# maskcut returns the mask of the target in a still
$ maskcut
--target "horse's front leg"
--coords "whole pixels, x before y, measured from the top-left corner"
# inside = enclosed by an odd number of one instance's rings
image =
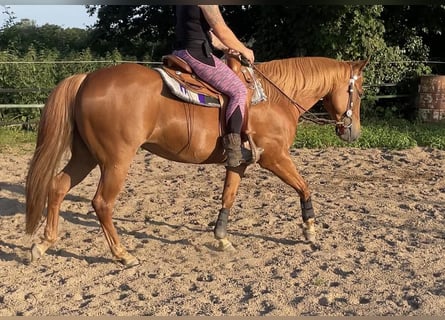
[[[312,204],[310,191],[307,182],[301,177],[288,153],[283,152],[281,156],[274,155],[273,157],[268,157],[267,155],[263,155],[259,163],[262,167],[272,172],[283,181],[294,189],[299,194],[303,221],[303,230],[306,241],[315,241],[315,216]]]
[[[227,167],[225,180],[222,198],[222,207],[219,214],[214,230],[214,235],[217,240],[219,240],[219,249],[223,251],[234,250],[234,248],[230,241],[227,238],[227,227],[230,210],[232,207],[236,197],[237,191],[239,187],[241,180],[247,167],[246,165],[241,165],[235,168],[231,168]]]

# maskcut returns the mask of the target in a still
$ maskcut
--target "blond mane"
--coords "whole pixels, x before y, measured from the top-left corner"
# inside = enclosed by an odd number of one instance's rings
[[[296,95],[300,96],[307,96],[318,95],[323,96],[330,92],[335,84],[340,80],[348,79],[350,75],[350,65],[346,62],[340,61],[333,59],[321,57],[300,57],[298,58],[292,58],[281,60],[275,60],[258,64],[257,68],[264,74],[278,87],[290,97],[295,98]],[[267,95],[270,100],[275,100],[280,99],[284,96],[265,79],[262,83]]]

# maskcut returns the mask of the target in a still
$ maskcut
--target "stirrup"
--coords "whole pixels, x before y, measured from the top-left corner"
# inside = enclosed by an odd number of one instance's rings
[[[248,141],[248,147],[246,144],[246,147],[242,146],[243,159],[244,158],[245,158],[244,154],[246,153],[244,152],[248,152],[250,159],[246,162],[249,164],[253,164],[257,162],[260,159],[261,155],[264,151],[264,149],[260,147],[257,147],[251,136],[250,131],[246,131],[245,133],[247,137]]]

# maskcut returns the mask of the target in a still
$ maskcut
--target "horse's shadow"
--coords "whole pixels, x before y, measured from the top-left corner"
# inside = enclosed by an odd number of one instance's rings
[[[265,241],[266,242],[272,242],[277,244],[286,245],[290,245],[307,244],[307,241],[303,240],[299,240],[284,238],[280,238],[268,236],[249,233],[249,234],[238,232],[231,232],[230,235],[237,236],[245,238],[254,238]]]
[[[0,212],[0,216],[11,216],[17,214],[17,208],[22,209],[19,211],[24,211],[25,205],[17,199],[2,198],[0,200],[0,208],[3,208]],[[25,195],[25,189],[23,185],[19,184],[13,184],[4,182],[0,182],[0,190],[4,189],[12,193],[19,194],[23,196]],[[67,194],[65,200],[76,202],[83,202],[87,203],[91,201],[86,198],[78,196]]]
[[[19,263],[29,264],[29,259],[20,255],[16,254],[18,248],[21,252],[25,252],[30,249],[23,246],[6,242],[2,240],[0,240],[0,248],[6,248],[6,247],[14,251],[14,253],[7,253],[2,251],[4,250],[0,250],[0,261],[15,261]]]
[[[117,231],[120,235],[125,235],[145,240],[142,242],[156,241],[170,245],[190,245],[189,239],[177,239],[173,240],[161,237],[145,232],[128,230],[117,225],[116,227]],[[60,212],[60,216],[67,222],[89,228],[100,228],[99,222],[91,210],[88,214],[83,214],[65,210]],[[173,224],[162,221],[147,219],[143,222],[148,225],[163,226],[175,230],[183,228],[193,233],[202,233],[213,232],[214,221],[203,227],[194,227],[184,224]],[[306,243],[304,241],[274,237],[238,231],[230,232],[230,236],[246,238],[254,238],[269,242],[285,245],[294,245]],[[108,258],[81,256],[63,249],[50,248],[46,253],[74,259],[84,260],[90,264],[95,263],[108,263],[114,259]],[[18,211],[23,212],[25,208],[25,204],[18,199],[0,198],[0,207],[4,208],[0,213],[0,217],[12,216],[16,215]],[[25,189],[22,185],[0,182],[0,189],[4,189],[14,193],[25,195]],[[7,253],[1,252],[0,260],[10,261],[14,260],[21,263],[29,263],[28,259],[13,253]],[[0,245],[8,247],[14,251],[18,249],[23,252],[31,250],[20,245],[0,241]],[[91,203],[89,199],[68,194],[65,199],[75,202]],[[218,251],[217,245],[207,244],[203,245],[214,251]],[[126,221],[133,222],[135,221],[125,218],[114,217],[114,221]]]
[[[3,189],[7,190],[14,193],[23,194],[24,196],[25,191],[24,187],[21,185],[8,183],[4,182],[0,182],[0,190]]]
[[[307,243],[306,241],[283,238],[274,237],[258,234],[248,233],[237,231],[229,232],[229,236],[234,237],[250,238],[254,238],[268,242],[271,242],[284,245],[294,245]],[[192,232],[213,232],[213,228],[216,222],[210,222],[205,229],[192,228],[186,225],[176,225],[167,223],[162,221],[158,221],[149,219],[149,223],[154,225],[163,226],[168,226],[166,227],[177,229],[182,227]],[[165,240],[164,238],[160,240]]]
[[[90,256],[80,255],[70,252],[65,249],[56,249],[50,248],[46,253],[46,254],[65,258],[69,258],[77,260],[82,260],[86,261],[89,265],[94,264],[105,264],[114,261],[112,258],[94,256]]]

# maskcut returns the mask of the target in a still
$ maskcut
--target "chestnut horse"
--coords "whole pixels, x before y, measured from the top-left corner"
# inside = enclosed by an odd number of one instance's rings
[[[198,164],[224,163],[225,155],[221,140],[219,109],[199,106],[181,101],[173,96],[163,83],[159,73],[153,69],[136,64],[121,64],[85,74],[77,74],[62,80],[51,93],[42,112],[38,131],[36,147],[30,166],[26,182],[26,233],[34,234],[45,216],[46,224],[42,241],[33,244],[31,251],[33,260],[40,258],[57,239],[60,206],[68,191],[78,184],[98,165],[101,175],[92,204],[113,256],[125,265],[135,265],[139,261],[128,252],[121,243],[112,221],[113,208],[118,195],[122,189],[131,163],[139,147],[171,161]],[[248,128],[256,145],[264,150],[258,161],[260,166],[272,172],[296,191],[300,199],[306,239],[312,240],[315,233],[313,209],[308,185],[298,172],[289,154],[289,149],[294,141],[300,116],[322,98],[325,108],[336,125],[337,134],[342,140],[353,141],[360,136],[360,96],[362,92],[362,73],[367,61],[348,62],[319,57],[302,57],[265,62],[254,65],[256,75],[261,81],[267,100],[249,107]],[[228,216],[247,165],[242,165],[236,168],[227,168],[222,198],[222,204],[214,231],[215,238],[219,240],[221,248],[233,248],[227,238],[227,224]],[[59,173],[56,169],[64,154],[70,147],[71,157],[66,165]],[[45,205],[48,210],[44,216]]]

